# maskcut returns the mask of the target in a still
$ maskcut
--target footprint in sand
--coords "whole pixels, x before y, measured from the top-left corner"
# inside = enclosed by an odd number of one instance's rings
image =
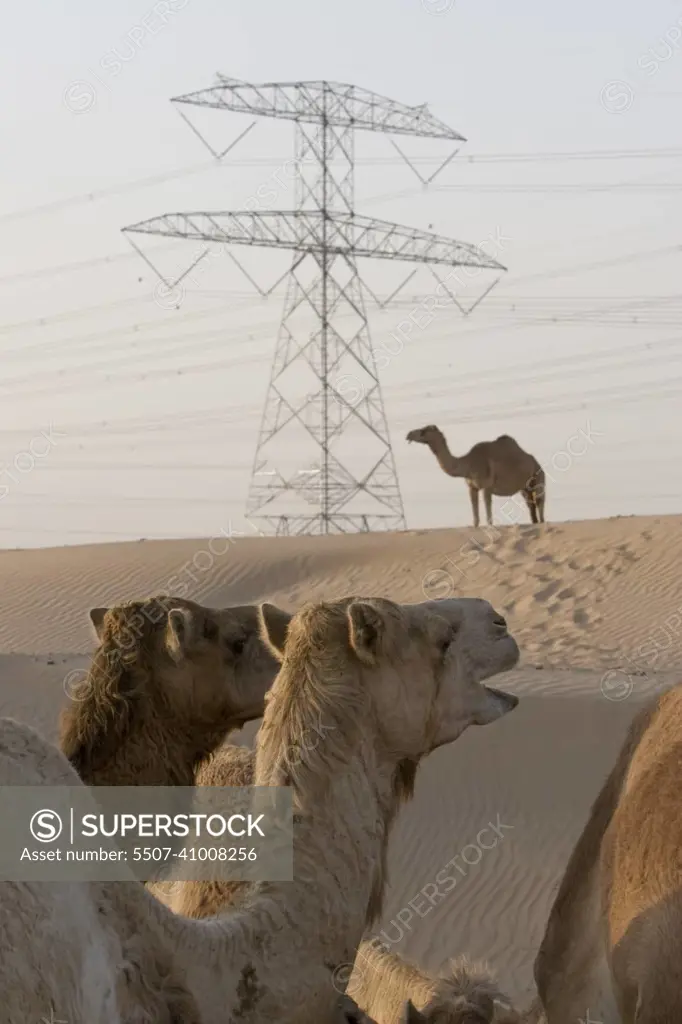
[[[533,598],[538,602],[544,602],[554,595],[556,591],[561,585],[561,581],[554,581],[534,593]]]
[[[573,619],[574,623],[582,628],[586,628],[590,623],[590,619],[587,613],[582,609],[576,609],[573,613]]]

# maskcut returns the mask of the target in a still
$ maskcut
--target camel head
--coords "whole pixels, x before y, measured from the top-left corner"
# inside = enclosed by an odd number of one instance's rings
[[[401,1015],[400,1024],[523,1024],[523,1017],[515,1010],[508,1010],[483,993],[470,1000],[465,996],[450,997],[447,993],[440,997],[437,993],[422,1010],[418,1010],[409,999],[405,1004]]]
[[[184,599],[164,596],[108,608],[91,609],[90,619],[99,643],[86,679],[69,694],[72,698],[61,719],[62,749],[82,775],[111,759],[138,724],[142,743],[142,724],[160,726],[177,736],[177,752],[194,747],[196,759],[206,756],[224,739],[226,733],[263,714],[265,696],[278,670],[278,663],[260,637],[258,609],[250,606],[212,609]],[[289,617],[277,609],[280,623]]]
[[[432,1000],[422,1010],[418,1010],[408,998],[404,1006],[400,1020],[400,1024],[494,1024],[494,1007],[491,999],[488,1006],[473,1005],[460,1000],[455,1003],[446,1002],[442,1003],[438,1000]]]
[[[500,990],[488,965],[482,962],[471,962],[467,956],[460,956],[449,964],[447,969],[438,979],[428,1003],[421,1009],[421,1019],[428,1024],[521,1024],[522,1017],[513,1007],[508,997]]]
[[[432,1000],[420,1012],[409,999],[404,1007],[401,1019],[401,1024],[493,1024],[494,1018],[494,1008],[491,1000],[489,1011],[482,1007],[473,1006],[460,1000],[456,1004],[444,1003]]]
[[[411,430],[406,436],[407,442],[415,442],[431,446],[435,442],[444,440],[444,436],[440,430],[436,425],[429,425]]]
[[[315,724],[305,722],[304,702],[315,709],[318,720],[324,723],[310,757],[339,761],[348,757],[348,746],[363,727],[375,729],[377,734],[366,739],[399,759],[417,761],[432,750],[455,739],[470,725],[485,725],[515,708],[518,698],[482,685],[482,680],[513,667],[519,659],[519,650],[505,623],[488,602],[477,599],[451,599],[404,606],[385,599],[346,599],[336,602],[306,605],[291,619],[283,645],[278,646],[283,668],[268,696],[261,748],[267,750],[271,719],[288,717],[301,733],[315,730]],[[278,643],[271,633],[269,605],[261,608],[264,633],[275,647]]]

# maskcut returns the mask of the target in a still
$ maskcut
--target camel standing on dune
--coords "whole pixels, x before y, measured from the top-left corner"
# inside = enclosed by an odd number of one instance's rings
[[[503,434],[493,441],[476,443],[465,455],[458,457],[453,455],[441,430],[435,424],[411,430],[405,438],[410,442],[426,444],[434,454],[442,470],[449,476],[464,478],[468,485],[475,527],[479,527],[479,491],[483,491],[487,523],[492,526],[492,495],[510,497],[520,492],[524,498],[533,523],[544,522],[545,492],[545,474],[535,457],[523,450],[513,438]]]
[[[402,607],[385,600],[351,600],[305,607],[294,617],[283,637],[281,615],[271,617],[269,605],[261,609],[263,636],[283,663],[268,698],[256,749],[255,785],[290,785],[293,795],[295,882],[254,884],[247,907],[208,921],[182,920],[136,883],[94,884],[83,890],[79,919],[91,921],[91,934],[73,919],[65,884],[0,884],[0,1022],[22,1024],[53,1010],[57,1017],[101,1024],[150,1021],[225,1024],[238,1020],[252,1024],[315,1024],[337,1020],[340,1004],[329,973],[354,956],[368,917],[379,914],[386,867],[386,840],[397,788],[409,783],[421,758],[443,744],[453,742],[470,724],[484,725],[511,711],[518,699],[482,685],[482,680],[513,667],[519,658],[517,645],[486,601],[450,601]],[[0,784],[16,783],[16,747],[29,735],[40,748],[23,761],[25,785],[63,781],[66,758],[60,772],[44,768],[47,750],[53,760],[62,755],[27,728],[5,720],[0,731]],[[132,1013],[139,989],[167,1009],[153,1016]],[[322,720],[328,731],[315,747],[309,741]],[[83,969],[83,958],[94,956],[99,977]],[[175,1019],[161,1001],[164,994],[176,999]]]
[[[88,785],[193,786],[196,766],[222,743],[228,733],[263,715],[265,696],[280,666],[260,637],[258,607],[246,606],[215,610],[180,598],[158,597],[113,607],[92,609],[89,615],[99,642],[86,678],[75,691],[60,720],[60,746],[80,776]],[[283,610],[280,614],[287,623],[289,618]]]
[[[657,697],[635,717],[615,765],[591,809],[589,819],[573,851],[552,908],[534,969],[539,1001],[531,1020],[540,1024],[575,1024],[579,1017],[609,1024],[678,1024],[682,1019],[682,963],[679,955],[682,933],[682,820],[679,795],[682,790],[682,684]]]

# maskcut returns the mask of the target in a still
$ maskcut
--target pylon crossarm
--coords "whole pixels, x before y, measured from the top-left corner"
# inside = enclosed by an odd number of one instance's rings
[[[324,214],[318,211],[307,210],[282,212],[252,212],[248,211],[179,213],[167,214],[123,228],[126,234],[140,233],[199,240],[222,244],[233,244],[285,249],[322,255],[326,253],[354,258],[377,258],[454,266],[472,266],[486,269],[505,270],[504,266],[490,257],[479,247],[420,230],[369,217],[338,214],[327,216],[327,231],[323,231]]]
[[[178,105],[197,106],[318,124],[324,115],[327,125],[402,135],[411,135],[464,142],[464,137],[431,114],[426,104],[410,106],[350,84],[324,81],[306,81],[294,83],[249,84],[236,79],[222,78],[219,83],[211,87],[174,97],[171,102]]]

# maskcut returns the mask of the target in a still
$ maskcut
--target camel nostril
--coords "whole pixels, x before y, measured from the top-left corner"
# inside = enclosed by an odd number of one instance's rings
[[[493,620],[494,625],[506,630],[507,628],[507,623],[505,618],[500,615],[496,615]]]

